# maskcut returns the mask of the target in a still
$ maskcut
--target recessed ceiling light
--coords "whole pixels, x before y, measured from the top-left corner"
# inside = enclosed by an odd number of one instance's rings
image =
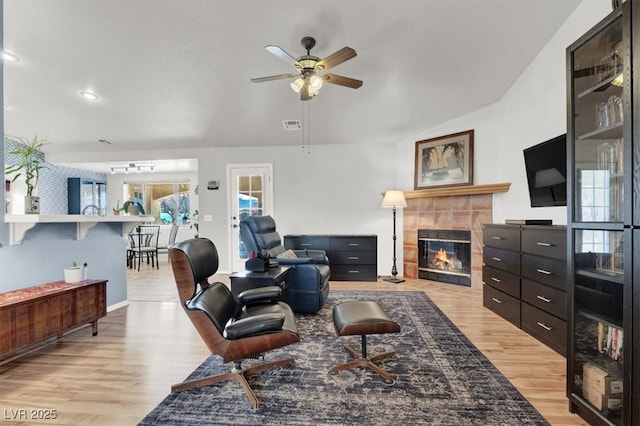
[[[99,98],[97,94],[90,90],[83,90],[85,91],[81,91],[80,94],[84,99],[91,101],[97,101]]]
[[[14,54],[10,52],[5,50],[4,52],[3,50],[3,57],[4,61],[8,62],[12,62],[15,63],[19,62],[19,57]]]

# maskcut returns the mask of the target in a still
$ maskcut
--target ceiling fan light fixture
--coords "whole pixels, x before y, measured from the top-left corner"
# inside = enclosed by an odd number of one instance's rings
[[[294,92],[299,93],[304,85],[305,82],[304,81],[301,77],[297,77],[290,85],[291,87]]]
[[[316,91],[317,91],[322,87],[323,83],[323,79],[319,76],[315,74],[309,78],[309,82],[312,88]]]
[[[357,56],[356,51],[349,47],[345,47],[321,59],[309,53],[316,43],[313,37],[307,36],[302,38],[301,43],[307,52],[305,55],[296,58],[278,46],[274,45],[268,45],[264,48],[272,54],[295,67],[301,73],[298,75],[289,73],[250,79],[256,83],[285,79],[292,79],[290,86],[294,92],[300,94],[300,101],[308,101],[317,95],[325,80],[329,83],[354,89],[362,87],[362,81],[335,74],[323,74],[325,71]]]

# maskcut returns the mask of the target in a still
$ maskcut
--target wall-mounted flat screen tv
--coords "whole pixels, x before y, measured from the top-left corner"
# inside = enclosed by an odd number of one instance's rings
[[[567,200],[567,196],[566,179],[567,175],[566,164],[567,160],[566,147],[566,134],[564,134],[523,150],[531,205],[533,207],[566,206]]]

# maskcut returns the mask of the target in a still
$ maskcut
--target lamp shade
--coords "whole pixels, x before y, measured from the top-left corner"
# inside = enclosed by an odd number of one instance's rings
[[[403,208],[407,207],[407,203],[403,191],[397,190],[386,190],[382,203],[382,208]]]

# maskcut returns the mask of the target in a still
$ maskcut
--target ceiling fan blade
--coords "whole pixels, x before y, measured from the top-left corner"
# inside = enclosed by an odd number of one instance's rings
[[[251,81],[255,83],[277,80],[296,77],[299,74],[281,74],[279,75],[269,76],[257,78],[252,78]]]
[[[321,60],[315,65],[315,69],[322,70],[326,70],[330,68],[334,67],[344,62],[357,56],[357,54],[355,50],[349,47],[345,47],[330,55]]]
[[[302,100],[300,101],[304,101],[312,99],[312,95],[310,89],[310,85],[307,83],[305,83],[301,89],[300,93],[301,95],[300,99]]]
[[[322,77],[326,82],[356,89],[362,86],[363,82],[359,80],[334,74],[327,73]]]
[[[302,69],[302,65],[298,62],[296,58],[295,58],[278,46],[272,45],[268,45],[264,48],[277,57],[286,62],[289,63],[298,69]]]

